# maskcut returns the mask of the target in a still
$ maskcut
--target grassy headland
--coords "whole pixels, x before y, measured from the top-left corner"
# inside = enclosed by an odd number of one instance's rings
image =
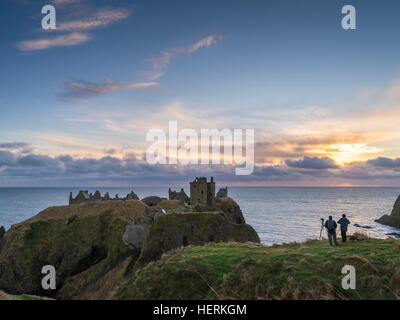
[[[364,240],[342,244],[337,247],[330,247],[326,240],[319,242],[315,240],[302,243],[285,244],[269,247],[253,243],[216,243],[179,249],[163,255],[160,260],[150,263],[139,270],[119,291],[114,298],[119,299],[400,299],[400,240],[362,239]],[[342,276],[341,271],[344,265],[352,265],[356,268],[357,284],[356,290],[343,290],[341,284]]]

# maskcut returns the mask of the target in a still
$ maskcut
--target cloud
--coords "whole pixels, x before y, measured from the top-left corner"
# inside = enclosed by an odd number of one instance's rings
[[[252,175],[239,177],[234,174],[235,167],[231,165],[189,165],[185,166],[167,165],[150,165],[143,159],[130,154],[120,157],[107,155],[98,158],[90,157],[75,157],[69,154],[54,156],[33,153],[26,155],[4,151],[0,151],[0,185],[4,186],[19,185],[62,185],[66,186],[79,184],[104,186],[109,185],[162,185],[185,184],[197,175],[214,176],[219,184],[242,185],[325,185],[355,184],[360,185],[398,185],[400,173],[396,168],[385,168],[373,167],[367,162],[359,162],[339,167],[333,165],[332,159],[325,159],[304,157],[293,166],[275,165],[256,166]],[[336,170],[320,170],[321,168],[334,168]]]
[[[153,70],[146,74],[148,80],[156,80],[163,76],[167,67],[170,63],[172,59],[181,54],[189,54],[193,53],[202,48],[208,48],[213,44],[217,43],[218,37],[215,35],[210,35],[187,47],[177,48],[171,48],[166,50],[162,52],[160,56],[151,58],[147,60],[151,65]]]
[[[24,166],[43,167],[50,166],[57,166],[59,162],[55,159],[51,157],[45,155],[41,155],[31,154],[30,155],[24,156],[17,160],[19,165]]]
[[[104,150],[105,153],[109,155],[113,155],[117,153],[117,150],[114,148],[111,148]]]
[[[102,8],[97,10],[94,14],[85,19],[79,19],[57,23],[57,31],[82,31],[94,29],[108,26],[109,24],[123,20],[130,16],[130,11],[125,9],[117,8]]]
[[[150,88],[158,85],[158,82],[114,82],[109,79],[104,79],[106,80],[102,83],[76,82],[66,82],[60,83],[66,88],[66,92],[59,95],[60,98],[88,98],[117,91],[124,90],[134,90]]]
[[[13,165],[15,161],[15,157],[14,154],[8,151],[1,151],[0,149],[0,167],[5,166],[9,166]]]
[[[400,169],[400,158],[393,159],[384,157],[378,157],[378,158],[370,160],[367,161],[367,163],[376,167],[389,168],[396,168]]]
[[[318,157],[310,157],[306,156],[301,160],[291,160],[289,159],[285,160],[286,165],[293,168],[312,169],[334,169],[338,168],[338,165],[331,159],[327,157],[320,158]]]
[[[79,2],[82,0],[53,0],[52,2],[56,5],[60,5],[69,4],[77,2]]]
[[[90,40],[90,36],[86,34],[78,32],[74,32],[69,34],[50,38],[43,38],[34,40],[30,40],[22,41],[17,44],[18,49],[22,51],[26,51],[43,50],[55,47],[73,46],[81,44]]]
[[[23,142],[13,142],[9,143],[0,143],[0,149],[16,149],[25,148],[30,146],[30,144]]]
[[[217,41],[216,37],[215,35],[211,35],[207,37],[203,39],[202,39],[188,48],[186,49],[186,53],[190,54],[204,47],[208,49],[211,45],[216,43]]]

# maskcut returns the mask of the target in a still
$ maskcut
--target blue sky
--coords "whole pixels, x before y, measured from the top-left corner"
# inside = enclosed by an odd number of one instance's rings
[[[0,186],[93,185],[122,185],[173,182],[180,185],[197,173],[214,174],[222,183],[245,185],[399,185],[399,149],[400,134],[396,131],[400,117],[399,3],[395,1],[351,1],[357,12],[357,30],[341,29],[341,9],[348,1],[183,1],[3,0],[0,5],[0,71]],[[152,128],[166,128],[169,120],[177,120],[181,128],[256,128],[256,171],[249,177],[236,177],[229,167],[196,167],[174,168],[162,166],[149,167],[142,157],[146,148],[145,133]],[[57,30],[41,30],[41,7],[52,3],[57,11]]]

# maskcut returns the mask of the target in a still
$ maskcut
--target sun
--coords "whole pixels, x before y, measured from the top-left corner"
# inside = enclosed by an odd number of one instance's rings
[[[337,144],[326,146],[321,150],[313,150],[316,151],[321,155],[328,157],[334,160],[338,165],[343,166],[349,163],[368,160],[371,156],[371,154],[376,154],[380,152],[380,149],[363,143],[353,143],[349,144]]]

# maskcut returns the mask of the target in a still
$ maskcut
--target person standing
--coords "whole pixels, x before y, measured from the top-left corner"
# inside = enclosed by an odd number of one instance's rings
[[[346,235],[348,228],[349,223],[350,225],[350,221],[347,219],[345,214],[343,214],[341,219],[338,220],[338,224],[340,224],[341,233],[342,241],[342,242],[346,242],[347,238],[347,235]]]
[[[329,221],[328,219],[325,223],[325,227],[327,230],[329,242],[332,247],[332,238],[334,241],[336,246],[338,245],[336,236],[336,232],[337,224],[335,220],[333,220],[332,216],[329,216]]]

